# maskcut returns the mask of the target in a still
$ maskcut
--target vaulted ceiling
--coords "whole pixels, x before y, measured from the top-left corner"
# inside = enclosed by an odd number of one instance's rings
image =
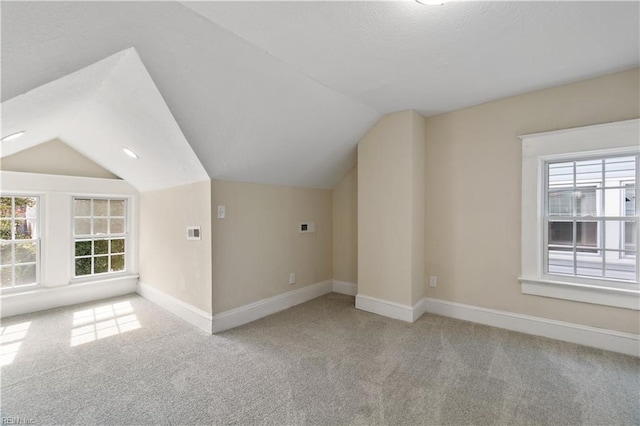
[[[640,39],[640,4],[636,2],[454,2],[429,8],[410,0],[393,2],[1,2],[2,103],[74,72],[133,46],[177,125],[211,178],[312,187],[331,188],[354,164],[356,143],[383,113],[412,108],[427,116],[543,88],[631,68],[639,65]],[[83,154],[112,171],[112,158],[88,145]],[[138,143],[157,150],[158,140],[142,136]],[[31,112],[35,119],[48,120],[35,109]],[[61,96],[59,103],[74,102],[72,97]],[[54,137],[61,137],[62,129],[51,129]],[[142,182],[144,178],[135,176],[135,171],[130,179]]]

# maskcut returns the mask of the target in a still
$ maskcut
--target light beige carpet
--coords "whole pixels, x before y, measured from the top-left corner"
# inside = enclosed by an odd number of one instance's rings
[[[483,425],[640,424],[640,360],[627,356],[430,315],[410,324],[355,310],[353,297],[330,294],[223,334],[210,336],[136,295],[5,319],[2,323],[3,358],[0,411],[5,418],[33,419],[34,424],[186,424],[307,424],[330,425],[357,424],[474,424]]]

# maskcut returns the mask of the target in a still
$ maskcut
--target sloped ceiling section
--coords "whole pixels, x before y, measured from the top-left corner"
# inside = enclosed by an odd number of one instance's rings
[[[270,1],[258,2],[196,1],[183,4],[314,79],[383,113],[413,109],[427,116],[566,83],[637,67],[640,56],[640,2],[633,1],[450,1],[441,6],[425,6],[413,1]]]
[[[2,130],[5,135],[20,130],[26,130],[25,135],[18,139],[2,142],[2,158],[57,137],[91,160],[125,180],[140,192],[177,186],[205,180],[209,178],[176,122],[146,70],[134,48],[110,56],[99,62],[2,103]],[[132,159],[123,152],[123,147],[128,147],[139,155],[139,159]]]
[[[640,54],[640,2],[486,1],[454,1],[432,8],[408,1],[271,2],[77,1],[1,2],[2,100],[10,98],[74,72],[134,45],[188,142],[211,178],[296,186],[330,188],[354,165],[357,142],[383,113],[411,109],[431,115],[557,85],[637,67]],[[135,131],[145,114],[138,116],[111,98],[111,93],[121,93],[106,83],[73,119],[76,123],[57,134],[42,134],[42,140],[93,137],[97,142],[81,152],[98,162],[98,156],[113,160],[103,149],[102,125],[113,125],[112,137],[121,139]],[[134,141],[161,164],[174,154],[157,136]],[[68,97],[39,119],[63,123],[68,110],[77,111]],[[114,72],[113,84],[126,88],[125,73]],[[127,162],[126,170],[113,172],[126,179],[125,172],[137,174]],[[132,120],[113,121],[121,109]],[[170,175],[190,172],[171,168],[164,172]]]
[[[81,68],[126,47],[135,47],[187,139],[211,178],[239,181],[308,187],[331,188],[348,172],[355,162],[356,143],[381,115],[377,111],[306,76],[273,56],[180,4],[172,2],[2,2],[2,95],[13,96]],[[105,106],[110,105],[108,83],[86,107],[87,115],[78,117],[75,125],[60,134],[61,139],[88,137],[100,112],[108,120],[116,111],[106,111]],[[136,124],[122,121],[111,133],[121,139]],[[155,149],[159,158],[172,154],[163,151],[162,140],[156,139],[143,149]],[[125,180],[128,174],[137,172],[112,169]],[[96,154],[108,155],[96,144]],[[83,154],[95,159],[86,149]]]

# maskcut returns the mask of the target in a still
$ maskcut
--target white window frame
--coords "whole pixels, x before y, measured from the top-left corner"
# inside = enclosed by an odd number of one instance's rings
[[[638,283],[621,282],[603,279],[552,275],[544,273],[544,252],[545,166],[548,161],[580,159],[616,155],[637,155],[640,151],[640,119],[519,136],[522,142],[522,233],[521,262],[522,270],[520,280],[522,293],[528,294],[631,309],[640,311],[640,287]],[[636,212],[640,211],[636,196]]]
[[[132,205],[133,201],[130,196],[118,195],[108,195],[102,194],[98,195],[80,194],[71,195],[70,217],[71,241],[70,271],[71,283],[83,282],[101,280],[108,278],[121,276],[130,274],[132,263],[130,229],[130,219],[133,209]],[[125,200],[124,234],[113,234],[109,233],[100,235],[75,235],[75,220],[74,201],[78,199],[103,200]],[[117,239],[121,237],[125,239],[125,245],[124,260],[125,262],[124,269],[120,271],[98,273],[94,273],[92,268],[91,274],[77,276],[75,263],[76,259],[75,250],[76,241],[92,241],[104,239]],[[93,252],[90,257],[95,258]],[[94,217],[92,211],[90,218]]]
[[[8,294],[29,291],[41,287],[42,252],[41,249],[43,242],[44,230],[43,226],[44,224],[43,215],[44,209],[43,205],[44,201],[44,196],[38,193],[8,191],[0,193],[0,196],[4,197],[21,198],[36,198],[36,214],[37,232],[38,236],[36,239],[24,240],[11,240],[11,244],[21,241],[25,242],[29,241],[36,242],[36,259],[35,263],[36,269],[36,281],[35,283],[9,287],[0,289],[2,294]],[[15,215],[14,207],[12,204],[12,219],[15,219],[14,215]],[[15,285],[15,275],[13,279]],[[12,264],[14,268],[17,265]]]

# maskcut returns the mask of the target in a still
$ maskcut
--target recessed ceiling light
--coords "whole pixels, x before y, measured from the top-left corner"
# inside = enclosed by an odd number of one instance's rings
[[[123,151],[129,156],[132,158],[137,159],[139,158],[137,154],[133,151],[130,149],[126,147],[123,147]]]
[[[8,141],[19,138],[20,137],[26,132],[24,131],[20,131],[13,133],[6,136],[1,139],[1,141]]]
[[[428,5],[442,5],[448,0],[416,0],[416,2],[421,4]]]

